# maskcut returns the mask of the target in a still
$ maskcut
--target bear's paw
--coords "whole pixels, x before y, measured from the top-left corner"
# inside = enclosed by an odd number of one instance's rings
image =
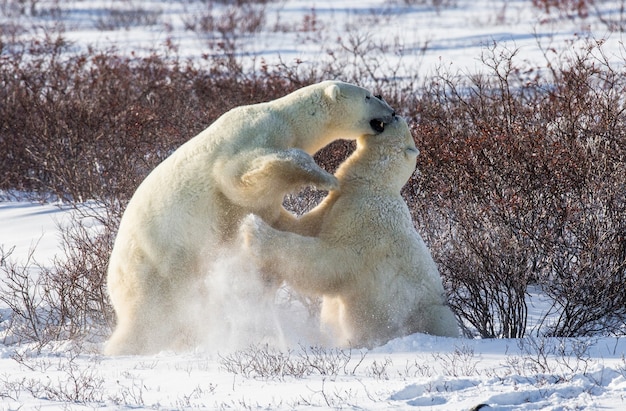
[[[248,214],[242,221],[239,228],[239,233],[243,247],[254,259],[259,260],[263,257],[262,245],[268,238],[272,237],[272,233],[273,229],[258,216],[254,214]]]

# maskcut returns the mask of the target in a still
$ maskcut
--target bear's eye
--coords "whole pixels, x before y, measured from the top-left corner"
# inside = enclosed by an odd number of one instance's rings
[[[364,98],[366,98],[366,100],[368,100],[372,97],[368,95]]]

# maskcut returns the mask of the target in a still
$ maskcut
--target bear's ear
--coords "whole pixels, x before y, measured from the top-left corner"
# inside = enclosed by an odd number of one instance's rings
[[[337,85],[333,84],[328,86],[324,89],[324,94],[332,101],[336,101],[338,98],[340,94],[340,87]]]

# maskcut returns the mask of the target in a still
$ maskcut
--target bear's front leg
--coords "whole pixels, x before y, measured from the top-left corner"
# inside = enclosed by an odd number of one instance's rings
[[[279,220],[286,220],[275,224],[279,229],[288,228],[293,222],[294,218],[288,218],[282,204],[285,194],[294,193],[307,186],[314,186],[323,190],[333,190],[338,188],[339,184],[335,176],[327,172],[317,165],[310,155],[300,149],[288,149],[286,150],[255,150],[242,152],[228,159],[215,161],[213,173],[218,190],[227,200],[245,210],[259,215],[272,225]]]
[[[359,257],[350,248],[332,245],[317,237],[309,237],[277,230],[266,224],[260,217],[253,215],[247,215],[240,225],[240,235],[244,249],[254,260],[261,269],[284,277],[287,282],[299,291],[314,295],[338,292],[351,283],[350,279],[354,277],[354,271],[358,272],[361,268],[357,262]]]
[[[268,243],[268,239],[273,237],[274,230],[258,216],[253,214],[248,214],[242,221],[240,225],[239,231],[241,239],[241,243],[248,254],[257,264],[266,265],[271,258],[269,254],[271,250],[266,250],[265,247]]]
[[[293,192],[307,186],[313,186],[321,190],[334,190],[340,186],[335,176],[322,169],[309,154],[299,149],[289,149],[271,153],[255,158],[241,178],[241,185],[245,188],[253,188],[257,190],[274,190],[278,189],[286,193]]]
[[[239,228],[239,233],[243,250],[251,259],[260,271],[264,282],[271,286],[279,286],[284,280],[279,267],[271,263],[275,260],[270,256],[270,250],[265,249],[267,242],[263,240],[271,236],[274,231],[262,218],[253,214],[249,214],[242,221]]]

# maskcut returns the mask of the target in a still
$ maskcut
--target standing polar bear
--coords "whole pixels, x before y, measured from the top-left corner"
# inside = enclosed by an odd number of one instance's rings
[[[282,276],[296,290],[316,295],[323,295],[321,317],[323,328],[329,329],[339,345],[363,346],[370,347],[382,344],[393,338],[417,332],[423,332],[443,336],[458,336],[458,327],[455,317],[446,303],[441,280],[436,265],[422,239],[414,228],[409,210],[400,193],[402,188],[414,171],[418,151],[405,121],[400,118],[378,135],[366,134],[358,138],[356,151],[339,167],[335,174],[339,181],[339,189],[330,192],[321,204],[300,219],[299,226],[295,231],[306,236],[274,229],[255,216],[246,217],[240,228],[246,246],[264,270]]]
[[[240,222],[249,213],[257,214],[273,227],[287,231],[295,220],[282,206],[284,195],[309,184],[325,190],[337,188],[336,178],[316,165],[310,155],[337,138],[355,138],[365,133],[380,133],[395,117],[395,112],[388,104],[365,89],[339,81],[328,81],[302,88],[274,101],[235,108],[221,116],[209,127],[183,145],[153,170],[140,185],[131,199],[122,218],[108,266],[108,289],[118,323],[104,350],[110,355],[150,353],[169,348],[177,348],[195,338],[192,318],[198,315],[196,307],[188,309],[189,301],[201,301],[206,293],[205,279],[217,254],[235,239]]]

